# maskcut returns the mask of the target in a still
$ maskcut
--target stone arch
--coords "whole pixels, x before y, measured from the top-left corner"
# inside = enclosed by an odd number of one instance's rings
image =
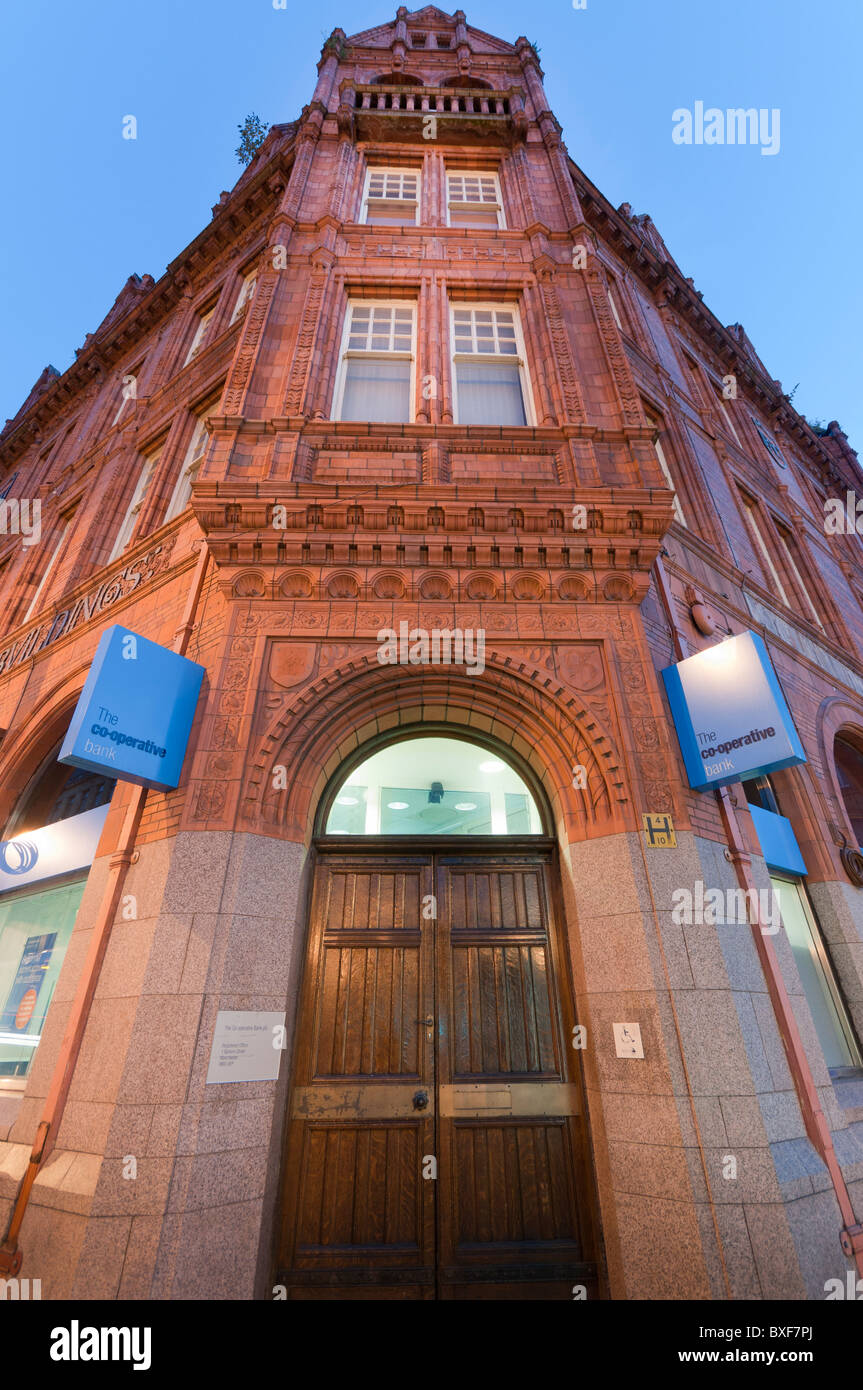
[[[825,786],[832,816],[829,828],[833,842],[839,845],[842,837],[853,850],[857,848],[838,778],[834,754],[835,739],[840,735],[863,751],[863,702],[836,695],[822,701],[816,716],[816,732]]]
[[[19,727],[16,737],[5,743],[0,754],[0,829],[5,825],[31,778],[60,739],[68,726],[84,684],[90,662],[86,661],[60,685],[55,687],[38,700]]]
[[[381,74],[371,79],[371,84],[383,86],[406,86],[410,85],[421,86],[425,84],[423,78],[414,74],[389,71]]]
[[[440,84],[440,88],[453,90],[464,89],[482,89],[493,90],[492,84],[485,80],[470,75],[454,74],[443,79]]]
[[[331,671],[304,690],[288,708],[279,714],[260,740],[246,777],[240,816],[301,843],[310,841],[316,807],[333,773],[359,748],[385,733],[435,725],[436,732],[479,737],[500,749],[548,803],[557,833],[567,841],[606,835],[631,827],[632,811],[614,740],[576,694],[565,689],[555,678],[520,661],[488,654],[485,674],[471,677],[453,667],[382,666],[370,658],[358,658]],[[285,766],[287,788],[274,789],[272,768]]]

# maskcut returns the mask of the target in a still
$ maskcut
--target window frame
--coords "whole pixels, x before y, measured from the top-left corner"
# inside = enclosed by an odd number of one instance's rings
[[[778,596],[784,605],[790,612],[795,613],[794,605],[790,601],[777,564],[778,557],[774,554],[763,527],[765,509],[760,500],[738,485],[738,491],[744,511],[744,520],[751,538],[755,540],[754,550],[766,568],[766,577],[768,582],[762,585],[770,593],[770,579],[775,583]]]
[[[209,329],[216,311],[217,303],[213,302],[210,307],[197,313],[198,321],[186,356],[183,363],[183,367],[188,365],[199,356],[207,337]]]
[[[131,498],[124,513],[108,558],[105,563],[109,565],[122,555],[132,542],[138,517],[152,482],[163,452],[164,445],[160,445],[153,449],[141,452],[141,466]]]
[[[616,294],[616,286],[609,283],[607,287],[607,293],[610,310],[617,326],[618,330],[622,333],[628,333],[624,324],[617,301]]]
[[[745,452],[743,442],[738,433],[733,418],[733,414],[728,405],[728,399],[723,396],[720,388],[717,388],[717,404],[719,412],[719,417],[728,433],[729,437],[733,439],[737,447],[741,452]]]
[[[750,419],[757,435],[764,448],[775,464],[782,469],[787,469],[787,461],[775,437],[750,410]]]
[[[256,291],[259,272],[256,264],[243,273],[240,287],[229,322],[229,328],[247,313],[249,305]],[[251,284],[251,289],[246,288]]]
[[[674,496],[673,504],[676,521],[688,530],[690,529],[686,516],[678,484],[666,456],[659,437],[665,428],[664,420],[648,415],[648,422],[655,431],[657,436],[653,443],[655,453],[665,480],[673,492]]]
[[[420,226],[420,204],[422,193],[422,168],[397,165],[390,165],[383,163],[369,163],[366,168],[363,186],[360,220],[360,224],[382,229],[400,226]],[[414,207],[414,220],[401,223],[370,222],[368,217],[370,197],[369,191],[373,177],[380,174],[399,176],[403,182],[405,176],[412,177],[416,180],[416,196],[414,201],[402,198],[377,198],[372,201],[378,204],[410,207]]]
[[[68,511],[60,516],[57,537],[40,579],[23,616],[20,620],[20,624],[26,624],[37,610],[37,605],[46,587],[48,580],[57,570],[62,557],[66,553],[79,503],[75,503]]]
[[[812,583],[807,581],[808,565],[802,555],[789,527],[771,516],[781,557],[786,568],[793,588],[799,590],[809,614],[809,620],[826,636],[827,626],[815,600]]]
[[[843,725],[834,735],[830,752],[833,776],[841,798],[841,803],[852,833],[852,842],[863,853],[863,833],[858,835],[856,826],[863,824],[863,816],[858,815],[849,807],[846,790],[857,796],[855,769],[847,767],[847,759],[843,756],[841,769],[840,761],[837,757],[837,745],[841,745],[859,758],[863,758],[863,753],[858,747],[854,737],[854,731]],[[850,780],[850,785],[846,785],[842,778],[843,771]],[[863,774],[859,780],[863,789]]]
[[[835,967],[819,921],[810,897],[805,879],[779,871],[768,870],[772,889],[778,884],[792,889],[800,906],[814,950],[814,957],[820,969],[828,997],[833,1007],[840,1034],[852,1059],[850,1065],[854,1071],[859,1071],[863,1062],[863,1053],[850,1010],[846,1004],[838,972]],[[795,959],[803,990],[803,995],[815,1023],[815,1011]],[[844,1072],[844,1068],[831,1067],[825,1056],[824,1060],[829,1072]],[[823,1047],[816,1025],[816,1036],[823,1055]],[[783,926],[789,946],[791,940],[784,922]],[[781,917],[782,890],[780,886],[779,901]]]
[[[111,421],[109,428],[113,428],[119,421],[129,400],[137,400],[137,386],[143,365],[143,363],[120,374],[120,388],[121,398],[116,412]],[[134,384],[132,392],[127,392],[126,377],[130,378]]]
[[[331,418],[334,422],[342,422],[344,418],[342,413],[348,377],[348,363],[353,359],[410,360],[408,408],[408,424],[414,423],[416,414],[417,344],[417,321],[418,301],[414,298],[372,298],[356,294],[348,295],[340,343],[338,366],[334,388]],[[363,349],[349,349],[348,344],[351,334],[354,306],[367,307],[372,311],[376,308],[398,309],[411,308],[411,349],[409,353],[398,351]],[[363,423],[401,423],[369,420]]]
[[[499,426],[506,429],[536,428],[536,410],[519,305],[512,301],[503,300],[479,302],[449,298],[449,329],[450,337],[449,352],[452,386],[453,420],[454,424],[461,424],[458,395],[457,365],[459,361],[471,362],[480,361],[511,364],[515,361],[518,366],[525,420],[524,426]],[[462,353],[456,351],[455,310],[512,312],[517,352],[513,355]]]
[[[196,422],[163,518],[163,524],[167,524],[185,511],[190,504],[191,490],[194,482],[212,438],[206,423],[206,417],[211,407],[207,407],[195,416]],[[182,507],[177,507],[177,500],[181,493],[186,476],[190,477],[189,493]],[[200,453],[193,452],[196,441],[201,433],[207,436]]]
[[[507,230],[500,180],[498,172],[473,168],[445,168],[446,196],[446,225],[459,230],[476,231],[494,229],[464,227],[453,223],[451,215],[453,207],[458,211],[470,211],[476,209],[495,211],[497,219],[497,230]],[[483,201],[454,200],[450,194],[450,178],[492,178],[497,199],[494,204]]]

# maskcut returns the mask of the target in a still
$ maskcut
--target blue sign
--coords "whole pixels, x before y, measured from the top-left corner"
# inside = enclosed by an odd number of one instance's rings
[[[155,789],[173,789],[178,783],[205,668],[117,624],[103,633],[59,756],[58,761]]]
[[[805,762],[805,754],[763,640],[756,634],[747,631],[708,648],[662,671],[690,786],[697,791],[717,787]]]
[[[768,868],[801,876],[806,876],[807,868],[790,822],[786,817],[769,811],[751,803],[748,808],[751,814],[763,855]]]

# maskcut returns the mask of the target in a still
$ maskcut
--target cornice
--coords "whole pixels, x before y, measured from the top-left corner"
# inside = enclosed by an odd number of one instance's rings
[[[704,304],[701,295],[671,260],[662,260],[628,219],[615,209],[569,156],[570,168],[579,198],[590,226],[612,245],[652,294],[680,314],[708,348],[733,368],[735,375],[746,383],[766,413],[781,423],[787,434],[814,456],[827,482],[841,482],[835,462],[809,424],[790,404],[779,383],[771,379],[750,361],[733,335]]]
[[[228,597],[391,599],[409,597],[442,601],[458,593],[472,600],[553,598],[640,602],[648,590],[650,571],[673,515],[670,492],[663,489],[584,489],[572,494],[563,507],[558,489],[526,488],[490,498],[488,488],[442,497],[436,486],[390,489],[333,487],[326,496],[319,485],[256,486],[255,494],[225,496],[224,484],[197,482],[192,503],[219,572],[220,584]],[[570,506],[583,505],[586,527],[572,529]],[[490,577],[487,585],[471,583],[480,571]]]
[[[276,207],[290,169],[288,161],[293,139],[275,149],[270,159],[246,181],[243,175],[225,203],[215,209],[212,221],[168,266],[162,277],[120,318],[108,326],[103,333],[88,334],[72,365],[41,393],[20,420],[14,420],[8,434],[0,431],[0,466],[11,466],[37,438],[40,429],[94,379],[94,375],[103,374],[172,310],[182,298],[186,286],[215,253],[229,247],[239,234],[245,231],[270,207]]]
[[[798,613],[779,602],[773,592],[757,584],[749,573],[743,570],[694,532],[676,533],[673,538],[683,552],[690,551],[697,555],[710,570],[724,579],[744,597],[749,589],[755,599],[783,622],[798,629],[811,641],[845,664],[863,673],[863,659],[831,638],[824,632],[807,621]],[[731,615],[742,627],[753,626],[754,619],[748,608],[740,607],[723,592],[713,590],[706,584],[702,573],[694,571],[678,557],[666,553],[665,561],[667,569],[683,582],[693,585],[708,596],[711,605]]]

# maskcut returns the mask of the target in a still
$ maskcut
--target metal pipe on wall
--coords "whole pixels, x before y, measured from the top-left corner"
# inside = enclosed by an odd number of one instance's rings
[[[751,925],[757,951],[808,1137],[827,1168],[844,1224],[840,1234],[840,1242],[845,1255],[854,1261],[859,1275],[863,1276],[863,1226],[856,1219],[852,1202],[836,1153],[831,1132],[819,1100],[818,1093],[774,947],[761,919],[760,907],[756,907],[755,918]],[[747,901],[760,904],[751,868],[751,856],[739,824],[736,808],[728,787],[720,787],[715,791],[733,865],[741,888],[751,894]],[[654,567],[659,595],[670,627],[677,660],[683,659],[689,654],[687,642],[677,625],[673,593],[660,555]]]
[[[54,1147],[86,1028],[116,912],[122,893],[147,795],[147,788],[134,786],[126,811],[117,849],[110,857],[108,878],[93,928],[86,956],[24,1177],[18,1189],[0,1251],[0,1273],[15,1276],[21,1268],[23,1252],[19,1244],[19,1235],[35,1180]],[[209,548],[203,539],[180,626],[176,632],[172,648],[179,655],[184,655],[192,631],[209,558]]]

